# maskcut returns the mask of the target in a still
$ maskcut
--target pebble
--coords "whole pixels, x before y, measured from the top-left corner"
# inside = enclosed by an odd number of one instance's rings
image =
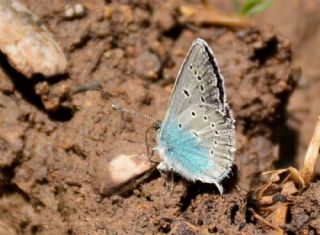
[[[69,4],[66,4],[65,6],[65,10],[64,17],[67,19],[71,20],[76,18],[80,18],[86,15],[86,10],[85,6],[80,3],[77,3],[73,5]]]
[[[0,49],[7,57],[13,67],[28,78],[35,74],[41,74],[47,77],[51,77],[55,75],[65,73],[67,66],[67,61],[65,55],[53,36],[37,16],[28,9],[19,0],[4,0],[0,2]]]
[[[144,79],[152,80],[157,79],[161,68],[161,63],[157,55],[149,51],[145,51],[138,55],[138,56],[135,61],[134,65],[137,75]]]
[[[120,155],[114,156],[112,160],[108,160],[104,158],[98,160],[95,163],[93,176],[94,180],[94,187],[98,194],[105,195],[109,194],[119,189],[124,185],[139,176],[149,171],[154,167],[149,160],[147,156],[139,154],[130,154],[132,155],[124,154],[118,154]],[[112,197],[112,201],[116,201],[120,198],[116,197]]]

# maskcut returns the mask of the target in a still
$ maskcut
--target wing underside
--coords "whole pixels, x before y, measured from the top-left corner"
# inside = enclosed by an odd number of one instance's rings
[[[188,179],[193,181],[198,180],[209,183],[215,183],[221,192],[222,187],[219,183],[230,171],[234,159],[235,143],[234,120],[230,109],[227,103],[223,77],[220,72],[213,53],[207,43],[201,39],[197,39],[193,43],[185,60],[181,68],[172,93],[168,110],[161,128],[158,134],[158,141],[160,146],[165,149],[164,161],[160,167],[176,171]]]

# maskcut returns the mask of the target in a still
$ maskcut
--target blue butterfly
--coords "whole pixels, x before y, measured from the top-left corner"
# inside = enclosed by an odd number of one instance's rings
[[[221,74],[213,53],[207,43],[201,39],[196,39],[193,43],[183,63],[178,75],[170,100],[169,107],[164,120],[157,133],[157,139],[158,145],[157,149],[162,160],[157,167],[159,171],[172,171],[178,173],[188,180],[215,184],[222,195],[223,189],[221,182],[230,172],[233,164],[235,149],[235,141],[234,118],[227,102],[223,76]]]

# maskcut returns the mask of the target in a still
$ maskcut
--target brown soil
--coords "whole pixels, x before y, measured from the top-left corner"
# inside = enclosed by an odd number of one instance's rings
[[[64,18],[65,0],[39,1],[25,0],[26,5],[44,21],[62,47],[68,59],[68,74],[47,80],[40,75],[28,80],[11,68],[5,57],[1,56],[0,88],[0,232],[18,234],[208,234],[260,234],[272,231],[269,227],[253,218],[249,210],[248,193],[265,182],[260,173],[274,168],[280,163],[292,164],[298,155],[292,150],[291,126],[287,122],[287,104],[301,74],[294,61],[290,42],[271,29],[261,25],[242,29],[232,29],[220,26],[196,26],[185,23],[175,9],[186,1],[124,1],[120,2],[98,1],[81,1],[86,7],[86,16],[70,20]],[[228,191],[221,197],[213,186],[199,183],[191,184],[176,175],[172,192],[167,190],[168,179],[154,170],[118,191],[110,188],[106,183],[110,177],[106,170],[110,160],[121,154],[146,154],[144,134],[151,125],[148,121],[135,119],[128,115],[121,115],[110,108],[113,103],[121,104],[125,107],[145,113],[160,121],[165,113],[172,86],[182,61],[192,42],[197,37],[205,38],[214,50],[225,78],[228,99],[236,119],[237,147],[234,176],[223,184]],[[298,233],[302,231],[320,233],[319,196],[319,184],[314,184],[294,201],[286,229]],[[312,126],[309,133],[299,133],[307,139],[311,137]],[[318,85],[309,96],[310,101],[319,89]],[[309,118],[311,127],[316,117]]]

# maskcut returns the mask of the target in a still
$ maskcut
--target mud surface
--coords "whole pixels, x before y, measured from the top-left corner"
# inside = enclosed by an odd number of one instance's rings
[[[274,30],[260,26],[238,29],[233,29],[220,26],[197,26],[184,23],[183,18],[175,9],[186,1],[126,1],[120,2],[98,1],[82,1],[87,14],[71,19],[65,17],[65,0],[39,1],[25,0],[26,5],[44,21],[62,47],[68,59],[68,73],[48,80],[38,75],[29,81],[10,66],[3,54],[1,58],[0,89],[0,229],[13,234],[182,234],[261,234],[272,230],[255,219],[248,211],[247,192],[256,188],[264,181],[259,173],[272,169],[284,159],[295,157],[287,143],[287,104],[302,72],[293,63],[293,56],[290,42]],[[234,176],[225,182],[226,194],[220,196],[214,186],[198,183],[194,184],[186,182],[178,176],[174,176],[174,187],[170,191],[170,177],[161,176],[156,170],[151,170],[135,181],[119,189],[110,180],[109,166],[111,161],[120,155],[137,155],[146,157],[145,132],[152,125],[146,120],[137,119],[110,109],[113,103],[147,114],[162,121],[177,72],[193,40],[198,37],[204,38],[213,48],[225,79],[229,103],[236,119],[237,147]],[[292,208],[291,219],[286,227],[287,231],[319,231],[319,184],[314,184],[297,199]],[[156,138],[153,132],[151,138]]]

